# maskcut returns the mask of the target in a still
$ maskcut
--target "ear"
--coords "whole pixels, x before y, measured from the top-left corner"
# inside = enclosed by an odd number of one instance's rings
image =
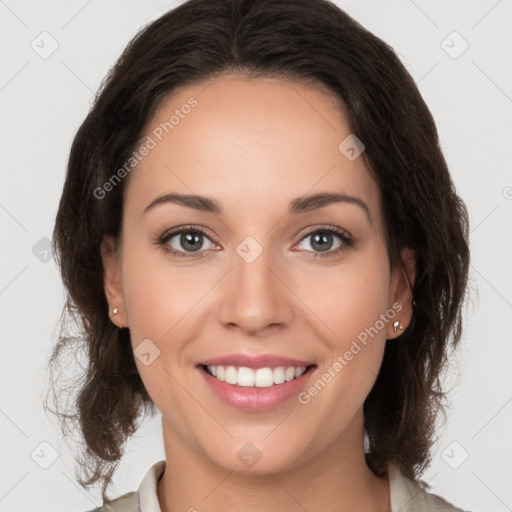
[[[106,297],[109,304],[109,317],[114,324],[119,327],[127,327],[128,323],[122,287],[120,259],[117,242],[110,236],[105,235],[102,240],[100,249],[103,265],[103,281]],[[117,308],[117,314],[112,313]]]
[[[394,339],[401,335],[411,322],[413,311],[413,305],[412,303],[414,299],[411,288],[414,284],[416,278],[415,259],[414,251],[409,248],[403,248],[400,254],[402,263],[398,262],[396,266],[392,271],[389,301],[389,305],[396,313],[394,317],[388,324],[386,330],[387,339]],[[399,329],[395,332],[393,325],[397,320],[400,324]]]

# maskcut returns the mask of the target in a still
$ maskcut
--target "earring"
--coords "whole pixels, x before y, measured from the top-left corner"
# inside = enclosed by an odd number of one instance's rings
[[[395,321],[393,324],[394,333],[398,331],[398,329],[404,330],[404,328],[400,323],[399,321]]]
[[[112,315],[117,315],[119,311],[119,309],[118,308],[114,308],[112,311]],[[114,322],[113,323],[120,329],[121,329],[125,326],[121,326]]]

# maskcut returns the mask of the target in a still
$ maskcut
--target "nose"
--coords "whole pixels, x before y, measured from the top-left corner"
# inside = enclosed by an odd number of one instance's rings
[[[267,333],[269,329],[282,328],[290,324],[293,317],[293,295],[287,282],[287,277],[284,273],[282,265],[276,264],[275,257],[270,250],[265,250],[253,261],[245,258],[236,253],[233,258],[233,268],[223,281],[221,304],[218,311],[219,321],[226,327],[232,329],[239,329],[248,335],[256,335],[261,332]]]

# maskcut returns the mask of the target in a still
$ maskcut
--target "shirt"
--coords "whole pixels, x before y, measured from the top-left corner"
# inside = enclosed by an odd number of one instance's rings
[[[437,495],[427,492],[416,482],[405,477],[395,465],[389,463],[388,470],[388,475],[390,483],[390,490],[391,512],[468,512],[455,506]],[[108,504],[88,512],[162,512],[159,503],[157,493],[157,484],[164,472],[166,465],[166,460],[161,460],[153,465],[145,475],[137,491],[131,491],[115,499]]]

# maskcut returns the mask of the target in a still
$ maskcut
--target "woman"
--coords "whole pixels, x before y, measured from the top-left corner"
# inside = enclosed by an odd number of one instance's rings
[[[429,463],[436,417],[444,410],[439,380],[449,346],[459,342],[469,260],[467,212],[454,187],[440,148],[435,123],[415,84],[391,48],[326,0],[275,1],[263,0],[190,0],[145,27],[132,41],[110,73],[92,109],[74,139],[53,238],[69,300],[67,309],[79,318],[89,357],[86,377],[78,391],[77,411],[61,419],[75,421],[84,440],[82,485],[102,481],[103,510],[161,511],[238,509],[259,511],[298,510],[375,511],[462,510],[429,492],[419,477]],[[166,459],[150,467],[138,490],[112,500],[106,492],[126,441],[143,411],[161,412]],[[75,340],[63,329],[51,360]]]

